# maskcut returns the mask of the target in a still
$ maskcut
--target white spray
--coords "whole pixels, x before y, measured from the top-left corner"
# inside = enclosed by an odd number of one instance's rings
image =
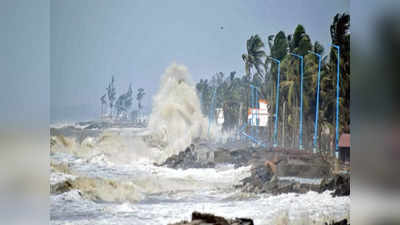
[[[165,147],[163,150],[165,155],[175,154],[183,150],[193,142],[196,138],[205,138],[207,134],[208,124],[207,118],[202,115],[199,98],[196,93],[195,88],[191,81],[190,76],[186,67],[182,65],[178,65],[174,63],[167,68],[161,79],[161,84],[158,93],[154,96],[153,101],[152,113],[149,120],[149,127],[152,133],[153,140],[159,140]]]

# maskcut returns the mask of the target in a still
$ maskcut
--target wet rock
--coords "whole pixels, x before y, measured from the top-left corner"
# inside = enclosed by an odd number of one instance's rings
[[[283,159],[277,166],[277,172],[278,176],[302,177],[305,178],[317,178],[317,177],[321,178],[326,176],[329,174],[330,166],[324,161],[320,158],[312,155],[307,158],[306,157],[302,158],[297,158],[291,159],[289,155],[288,159]]]
[[[260,164],[253,165],[251,169],[251,175],[248,177],[243,179],[242,182],[243,186],[242,186],[244,191],[247,192],[253,192],[260,193],[265,191],[265,188],[270,188],[265,185],[267,184],[271,184],[272,187],[272,183],[269,183],[269,182],[274,175],[273,169],[269,163],[258,163]]]
[[[243,218],[227,219],[223,217],[213,215],[213,214],[194,212],[192,214],[192,220],[190,221],[184,221],[176,223],[169,225],[254,225],[253,219]]]
[[[336,222],[332,221],[332,222],[328,224],[329,223],[325,223],[325,225],[350,225],[350,223],[348,223],[347,219],[343,219],[343,220]]]
[[[157,166],[165,166],[170,168],[179,169],[200,168],[211,168],[215,167],[215,163],[210,161],[198,160],[198,158],[195,151],[195,147],[192,143],[190,146],[185,149],[185,151],[183,151],[176,155],[173,155],[161,164],[154,164]]]
[[[237,168],[242,166],[246,166],[251,164],[254,162],[261,162],[263,158],[264,160],[269,158],[264,155],[266,153],[265,149],[258,148],[254,148],[250,147],[251,148],[238,148],[240,149],[235,148],[229,149],[223,148],[219,148],[214,151],[214,159],[215,163],[225,163],[234,164],[234,167]]]
[[[336,174],[330,177],[326,178],[325,178],[321,181],[320,188],[319,192],[323,192],[327,190],[334,190],[334,191],[331,196],[346,196],[350,195],[350,175],[348,174]]]
[[[234,187],[239,188],[244,192],[259,193],[270,193],[275,195],[285,193],[305,193],[311,190],[318,191],[320,186],[317,184],[312,184],[302,183],[292,180],[280,180],[276,173],[276,166],[272,161],[267,161],[262,164],[257,164],[251,168],[251,176],[246,178],[242,180],[242,184]]]
[[[70,190],[74,189],[73,185],[73,181],[71,180],[66,180],[62,182],[61,182],[51,185],[50,186],[50,193],[53,194],[59,194],[70,191]]]
[[[218,163],[233,163],[233,158],[230,151],[226,149],[221,149],[219,150],[214,152],[214,161]]]

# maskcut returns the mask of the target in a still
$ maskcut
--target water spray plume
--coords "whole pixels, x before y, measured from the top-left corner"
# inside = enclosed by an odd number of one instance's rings
[[[197,139],[206,137],[208,122],[207,118],[202,114],[199,99],[187,68],[183,65],[179,65],[174,63],[167,68],[161,79],[160,89],[153,99],[152,113],[149,120],[149,127],[152,133],[153,139],[161,140],[166,147],[162,150],[169,154],[175,154],[183,150]]]

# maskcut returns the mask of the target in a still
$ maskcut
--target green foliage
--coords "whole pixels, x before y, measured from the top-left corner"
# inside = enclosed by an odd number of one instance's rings
[[[115,79],[114,81],[114,76],[112,76],[112,79],[110,83],[106,89],[107,90],[107,94],[109,101],[109,105],[111,113],[112,116],[112,111],[114,106],[114,102],[116,97],[116,90],[114,85]]]
[[[136,91],[138,92],[136,97],[138,104],[138,111],[141,111],[143,107],[142,104],[142,102],[141,102],[145,94],[144,89],[142,88],[140,88]]]
[[[312,50],[312,43],[310,37],[306,34],[304,34],[300,40],[298,46],[295,50],[296,53],[303,56],[307,54],[309,50]]]
[[[294,33],[293,36],[293,47],[296,48],[300,45],[300,42],[303,37],[306,33],[305,28],[301,25],[299,24],[296,28]]]
[[[253,35],[255,36],[251,36],[249,40],[247,40],[246,44],[247,50],[247,54],[242,54],[242,58],[245,64],[245,67],[246,75],[250,76],[251,75],[251,71],[253,68],[255,69],[257,74],[261,76],[262,76],[261,66],[262,67],[263,66],[263,62],[262,58],[266,56],[265,52],[262,49],[264,48],[264,44],[261,39],[258,35]]]
[[[321,55],[323,55],[324,51],[324,47],[317,41],[314,43],[314,47],[313,51]]]
[[[271,48],[271,56],[280,60],[284,57],[287,53],[288,44],[287,39],[284,32],[283,31],[279,31],[275,37],[273,46]]]
[[[132,104],[132,95],[133,93],[132,88],[130,83],[128,90],[127,91],[127,92],[119,96],[115,104],[116,112],[116,116],[119,117],[123,116],[127,116],[129,110]]]
[[[269,55],[280,60],[280,100],[279,129],[285,129],[286,133],[284,139],[287,147],[295,147],[298,143],[299,112],[300,96],[300,63],[298,59],[287,56],[288,50],[304,56],[303,103],[303,144],[311,149],[315,113],[318,64],[318,58],[308,53],[309,49],[321,55],[326,51],[318,40],[312,44],[311,39],[302,25],[298,25],[292,34],[285,35],[283,31],[268,36]],[[195,85],[201,101],[203,113],[208,115],[212,94],[215,86],[217,90],[217,107],[223,107],[225,120],[224,129],[230,129],[236,127],[247,120],[247,109],[249,105],[250,92],[249,83],[261,88],[262,95],[259,97],[266,99],[273,103],[275,102],[277,71],[277,64],[267,58],[263,61],[266,54],[263,50],[264,45],[258,35],[253,35],[246,42],[247,52],[242,57],[245,69],[245,76],[238,77],[235,72],[231,72],[226,78],[222,72],[215,74],[210,81],[202,79]],[[327,147],[334,137],[336,98],[336,65],[337,53],[335,49],[329,48],[329,57],[323,57],[321,67],[319,122],[319,130],[321,145]],[[349,65],[350,49],[349,14],[337,14],[334,18],[330,30],[333,43],[340,46],[340,97],[340,122],[341,132],[345,131],[349,132],[348,128],[350,123],[349,111],[350,101],[350,70]],[[285,105],[285,115],[281,114]],[[272,104],[272,113],[276,104]],[[259,77],[263,75],[264,81]],[[285,127],[281,127],[284,121]],[[265,138],[269,140],[270,136]]]

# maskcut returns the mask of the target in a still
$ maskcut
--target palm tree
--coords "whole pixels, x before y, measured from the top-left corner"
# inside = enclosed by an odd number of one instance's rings
[[[265,51],[263,50],[264,46],[264,44],[261,39],[258,35],[253,35],[255,36],[251,36],[246,45],[247,47],[247,54],[242,54],[242,58],[245,64],[245,71],[247,76],[250,76],[253,68],[256,70],[257,75],[262,77],[262,73],[261,68],[264,63],[263,64],[263,59],[266,55]]]
[[[333,22],[330,28],[332,43],[336,45],[340,46],[340,97],[341,95],[340,104],[340,129],[346,127],[347,131],[345,132],[349,132],[347,128],[350,123],[350,58],[350,16],[346,13],[341,14],[336,14],[333,20]],[[332,70],[332,73],[336,73],[336,69],[337,51],[330,51],[330,62]]]
[[[104,113],[104,106],[107,105],[106,98],[107,94],[105,94],[100,98],[101,104],[101,117],[103,117]]]
[[[113,115],[114,100],[115,102],[116,96],[116,90],[114,85],[115,79],[114,81],[114,76],[112,76],[112,79],[109,85],[106,89],[107,91],[107,95],[109,100],[110,114],[111,119]]]
[[[138,91],[136,99],[137,99],[138,105],[138,111],[140,115],[142,112],[142,107],[143,109],[142,103],[143,102],[141,102],[145,94],[144,89],[142,88],[140,88],[136,91]]]
[[[287,120],[286,127],[288,127],[292,134],[287,136],[292,136],[293,138],[297,138],[297,133],[299,126],[299,110],[300,90],[300,86],[299,61],[291,57],[284,57],[281,63],[281,73],[280,92],[281,100],[282,102],[287,101],[287,106],[286,110],[288,117],[283,119]],[[306,115],[305,111],[309,110],[309,97],[304,93],[303,98],[304,105],[303,106],[303,115]],[[291,142],[296,144],[296,139]],[[306,124],[305,120],[303,124]]]

